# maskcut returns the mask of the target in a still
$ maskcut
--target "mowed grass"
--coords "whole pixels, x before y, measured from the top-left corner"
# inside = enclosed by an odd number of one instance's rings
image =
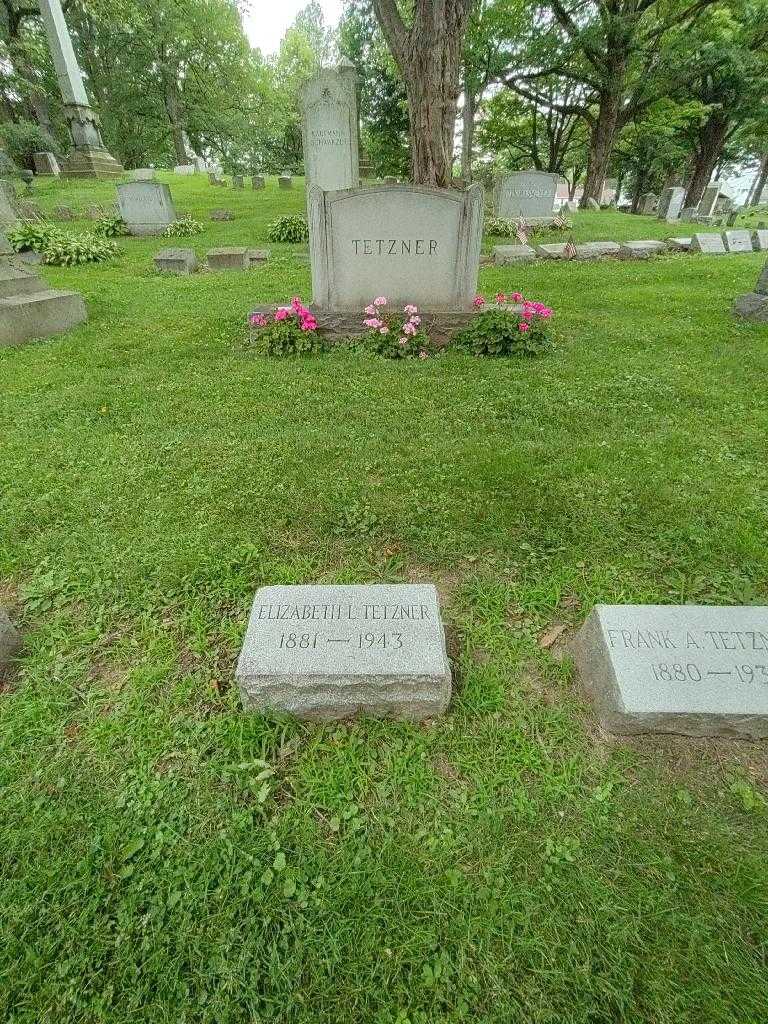
[[[84,292],[91,321],[69,335],[0,353],[0,593],[24,629],[20,669],[0,694],[0,1019],[17,1024],[210,1024],[432,1024],[469,1021],[485,1024],[763,1024],[768,1018],[768,761],[765,744],[666,738],[609,739],[598,731],[560,644],[541,646],[552,626],[577,627],[595,602],[768,603],[766,536],[768,328],[735,323],[728,312],[733,297],[752,288],[763,260],[759,254],[481,269],[482,291],[517,290],[554,306],[556,349],[540,361],[476,360],[453,353],[426,363],[398,364],[344,351],[302,360],[258,359],[244,345],[243,317],[254,304],[309,296],[309,268],[290,246],[272,246],[272,261],[252,272],[156,277],[150,257],[166,240],[125,239],[118,262],[88,269],[42,269],[46,280]],[[448,716],[424,726],[369,721],[319,727],[241,713],[232,674],[254,590],[263,583],[436,581],[443,597],[457,687]],[[302,209],[303,191],[235,192],[168,175],[178,207],[206,220],[206,234],[182,242],[202,255],[213,245],[265,244],[266,226],[278,213]],[[653,220],[606,213],[575,216],[584,238],[652,237]],[[110,202],[114,186],[42,184],[40,204]],[[232,223],[208,223],[209,208],[227,205],[237,213]]]

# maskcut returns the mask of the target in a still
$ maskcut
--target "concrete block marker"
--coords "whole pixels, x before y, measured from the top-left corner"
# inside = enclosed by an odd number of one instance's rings
[[[220,247],[208,251],[206,258],[210,270],[246,270],[250,264],[249,249],[245,247]]]
[[[166,248],[158,252],[154,258],[155,268],[159,271],[184,275],[192,273],[197,269],[197,260],[194,250],[189,248]]]
[[[694,736],[724,736],[757,739],[768,737],[768,607],[659,606],[645,605],[597,605],[574,640],[574,653],[581,683],[594,704],[602,725],[609,731],[621,734],[650,733],[676,733]]]
[[[752,231],[741,229],[743,230],[726,230],[722,235],[725,246],[728,252],[753,252]]]
[[[672,237],[667,240],[667,248],[671,251],[690,251],[692,247],[693,239],[689,237]]]
[[[691,251],[707,254],[724,254],[727,252],[722,235],[713,233],[698,233],[693,236],[691,247]]]
[[[529,262],[536,259],[536,253],[534,249],[527,245],[498,245],[493,248],[493,257],[496,265],[502,265],[521,262]]]
[[[567,259],[566,248],[566,243],[543,243],[535,245],[535,250],[537,255],[545,259]]]
[[[363,714],[417,721],[444,713],[451,697],[451,678],[436,589],[431,585],[265,586],[256,593],[236,673],[245,709],[285,712],[307,719],[340,719]]]
[[[576,259],[581,260],[587,260],[618,256],[620,249],[619,243],[612,241],[594,241],[579,243],[576,246]]]
[[[644,259],[667,251],[667,246],[665,242],[658,240],[633,240],[622,243],[619,250],[619,255],[623,258],[631,258]]]
[[[87,319],[87,312],[82,295],[72,291],[45,289],[0,299],[0,346],[16,345],[27,341],[65,332]]]

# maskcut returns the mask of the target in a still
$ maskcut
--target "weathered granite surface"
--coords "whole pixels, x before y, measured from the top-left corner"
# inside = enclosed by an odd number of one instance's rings
[[[693,236],[691,247],[692,251],[708,254],[723,254],[727,252],[722,235],[714,233],[698,233]]]
[[[658,210],[658,218],[670,222],[678,220],[682,209],[685,196],[685,189],[680,187],[672,187],[663,190],[659,201]]]
[[[301,92],[305,180],[308,187],[314,185],[325,190],[355,189],[359,183],[358,123],[356,73],[354,65],[345,60],[335,69],[326,68],[319,71],[306,83]]]
[[[117,186],[119,212],[126,224],[130,234],[140,236],[158,234],[162,233],[166,227],[177,219],[175,210],[169,187],[164,183],[153,181],[133,181],[126,183],[122,183]]]
[[[759,228],[752,231],[753,249],[759,251],[768,250],[768,230],[761,228]]]
[[[545,259],[566,259],[566,243],[543,243],[535,245],[535,249],[537,255]]]
[[[249,254],[250,250],[246,247],[222,247],[209,250],[206,257],[209,269],[214,270],[243,270],[249,267]]]
[[[553,173],[531,170],[511,173],[497,177],[494,188],[494,205],[496,216],[508,220],[517,220],[521,218],[529,223],[552,220],[559,175]]]
[[[666,243],[660,240],[631,240],[621,244],[619,252],[619,255],[626,258],[633,258],[644,259],[667,251],[667,247]]]
[[[581,260],[586,260],[617,256],[620,250],[620,245],[614,241],[594,241],[578,243],[576,247],[576,259]]]
[[[527,245],[498,245],[493,247],[493,254],[495,265],[501,265],[520,262],[529,262],[536,259],[536,254],[535,249]]]
[[[666,244],[669,250],[674,251],[691,251],[693,240],[691,237],[674,237],[668,239]]]
[[[572,645],[581,682],[596,708],[600,721],[607,730],[621,734],[667,732],[698,736],[768,737],[768,607],[596,605]]]
[[[740,229],[742,230],[726,230],[722,235],[725,246],[728,252],[753,252],[752,233],[750,230]]]
[[[236,674],[245,709],[285,712],[307,719],[340,719],[362,714],[419,720],[443,713],[451,697],[451,676],[436,590],[433,585],[409,585],[275,586],[262,588],[256,593]]]
[[[158,271],[185,275],[194,272],[197,268],[197,259],[194,250],[190,248],[165,248],[157,253],[154,258],[155,267]]]

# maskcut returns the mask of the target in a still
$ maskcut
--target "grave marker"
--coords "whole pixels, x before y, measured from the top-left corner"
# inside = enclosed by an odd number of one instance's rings
[[[256,593],[236,673],[245,709],[286,712],[308,719],[339,719],[361,714],[419,720],[443,713],[451,696],[451,676],[436,590],[432,585],[280,586],[263,587]]]
[[[698,212],[703,216],[713,216],[720,192],[719,186],[712,185],[705,188],[698,206]]]
[[[752,234],[750,230],[742,229],[740,230],[726,230],[722,235],[726,248],[728,252],[753,252],[752,238]]]
[[[735,300],[732,310],[734,316],[760,323],[768,322],[768,263],[766,263],[760,275],[754,291],[740,296]]]
[[[529,223],[546,222],[552,219],[557,186],[560,179],[558,174],[536,171],[525,171],[508,174],[497,178],[494,191],[494,204],[496,216],[508,220],[522,219]]]
[[[265,188],[265,179],[263,175],[252,175],[252,190],[261,190]]]
[[[659,203],[659,197],[653,193],[646,193],[641,197],[640,204],[639,213],[643,215],[650,215],[657,212]]]
[[[681,187],[671,187],[663,190],[659,203],[658,212],[658,219],[664,220],[668,222],[678,221],[685,197],[685,189]]]
[[[575,640],[574,649],[580,680],[594,702],[602,725],[609,731],[623,734],[659,732],[701,736],[717,735],[754,738],[768,737],[768,607],[599,605],[594,608]]]
[[[60,168],[54,152],[43,151],[33,153],[33,160],[36,174],[40,176],[60,176]]]
[[[355,68],[346,61],[337,70],[325,69],[317,73],[303,88],[301,98],[303,119],[302,130],[306,183],[308,187],[314,185],[322,189],[331,191],[358,187],[360,175],[359,170],[357,97]]]
[[[126,223],[130,234],[139,236],[161,234],[167,226],[177,219],[169,187],[163,183],[152,181],[135,181],[117,185],[119,214]]]
[[[693,236],[691,246],[691,250],[708,254],[723,254],[727,252],[724,244],[722,235],[714,233],[698,233]]]

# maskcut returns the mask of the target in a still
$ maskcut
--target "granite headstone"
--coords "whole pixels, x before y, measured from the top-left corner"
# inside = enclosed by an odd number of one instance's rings
[[[552,220],[557,187],[560,176],[552,173],[536,171],[524,171],[503,175],[497,178],[494,191],[494,202],[496,217],[508,220],[524,219],[528,224]]]
[[[302,91],[301,100],[303,119],[303,147],[307,187],[315,185],[325,190],[355,189],[359,183],[358,126],[356,79],[355,68],[345,61],[337,70],[323,69],[307,82]]]
[[[177,219],[169,187],[163,183],[152,181],[135,181],[117,185],[119,214],[126,223],[129,233],[137,236],[160,234],[166,227]]]

